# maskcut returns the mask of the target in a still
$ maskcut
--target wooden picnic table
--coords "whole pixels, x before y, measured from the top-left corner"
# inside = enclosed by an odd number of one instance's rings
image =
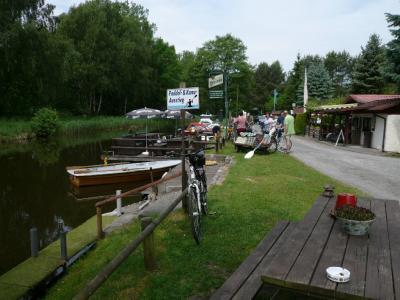
[[[358,199],[358,205],[369,208],[376,214],[376,218],[370,230],[369,235],[361,236],[351,236],[343,232],[339,222],[329,215],[337,198],[320,195],[315,202],[303,220],[298,222],[289,222],[283,221],[277,224],[252,253],[216,292],[211,299],[251,299],[255,297],[262,287],[266,284],[297,291],[307,295],[315,295],[338,299],[400,299],[400,208],[399,201],[375,199]],[[345,283],[335,283],[326,278],[326,268],[331,266],[342,266],[351,272],[350,282]]]

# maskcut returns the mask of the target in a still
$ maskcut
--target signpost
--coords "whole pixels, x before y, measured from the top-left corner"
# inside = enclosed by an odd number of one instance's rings
[[[185,165],[185,152],[186,154],[185,145],[185,136],[184,132],[185,118],[185,110],[196,109],[200,109],[199,98],[199,87],[192,87],[186,88],[184,82],[180,83],[180,88],[176,89],[168,89],[166,94],[167,98],[167,110],[180,110],[181,116],[181,126],[182,142],[181,146],[182,166],[182,191],[186,190],[187,182],[187,177]],[[186,211],[187,207],[186,197],[182,201],[182,206]]]
[[[208,78],[209,94],[209,99],[224,99],[225,105],[225,137],[227,136],[228,120],[228,97],[227,90],[228,86],[227,79],[227,71],[215,70],[210,74],[209,80]],[[223,90],[221,89],[211,89],[213,88],[220,85],[224,85]]]
[[[209,98],[212,99],[223,99],[224,97],[224,91],[222,90],[209,90]]]
[[[199,102],[199,87],[191,87],[187,88],[169,89],[167,91],[167,109],[172,110],[186,109],[184,110],[192,109],[200,109]]]

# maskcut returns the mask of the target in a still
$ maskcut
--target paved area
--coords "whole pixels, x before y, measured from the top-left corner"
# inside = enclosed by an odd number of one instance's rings
[[[358,188],[366,192],[371,196],[376,198],[400,200],[400,158],[382,156],[379,152],[362,149],[357,150],[355,147],[347,147],[330,145],[318,142],[308,138],[295,136],[293,139],[293,150],[291,155],[308,165],[321,172],[340,181]]]

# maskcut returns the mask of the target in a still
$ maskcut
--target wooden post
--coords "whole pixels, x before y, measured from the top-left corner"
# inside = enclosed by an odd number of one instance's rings
[[[215,145],[216,153],[220,152],[219,151],[219,136],[217,133],[215,141]]]
[[[187,185],[187,180],[185,162],[185,155],[186,151],[185,146],[185,136],[184,132],[185,120],[185,111],[186,110],[182,109],[180,110],[181,116],[181,132],[182,136],[181,153],[182,176],[181,174],[182,181],[181,183],[183,192],[186,189]],[[186,202],[187,197],[183,197],[182,202],[182,208],[183,208],[186,213],[187,211],[187,200]],[[181,82],[180,84],[180,88],[184,88],[186,87],[186,83],[185,82]]]
[[[156,269],[155,251],[154,238],[154,234],[152,231],[143,241],[144,262],[146,270],[147,270],[151,271]],[[141,229],[143,232],[146,228],[146,227],[152,223],[152,219],[149,217],[145,217],[141,218]]]
[[[156,195],[158,195],[158,187],[159,186],[155,185],[153,186],[152,187],[152,192]],[[150,179],[152,184],[154,181],[154,177],[153,170],[154,169],[150,168]]]
[[[102,239],[104,236],[104,234],[102,226],[102,210],[100,206],[98,206],[97,208],[96,206],[97,223],[97,237],[98,239]]]
[[[117,203],[117,216],[121,216],[122,212],[122,198],[117,196],[120,196],[122,191],[121,190],[117,190],[116,192],[116,196],[118,197],[116,201]]]

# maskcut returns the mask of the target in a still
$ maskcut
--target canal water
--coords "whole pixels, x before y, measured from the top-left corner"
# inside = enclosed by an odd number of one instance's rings
[[[68,230],[78,226],[95,214],[95,200],[87,200],[88,197],[115,194],[116,190],[120,188],[124,191],[133,188],[138,184],[120,186],[116,185],[75,189],[70,185],[66,171],[66,166],[99,164],[102,152],[108,149],[111,143],[110,137],[84,138],[71,137],[41,143],[37,142],[23,145],[16,145],[10,146],[0,145],[0,275],[9,270],[30,256],[30,228],[34,227],[38,228],[41,249],[58,238],[59,222]],[[123,201],[124,205],[136,201],[140,200],[139,195]],[[115,204],[107,208],[110,211],[115,208]],[[114,136],[118,136],[117,132]]]

